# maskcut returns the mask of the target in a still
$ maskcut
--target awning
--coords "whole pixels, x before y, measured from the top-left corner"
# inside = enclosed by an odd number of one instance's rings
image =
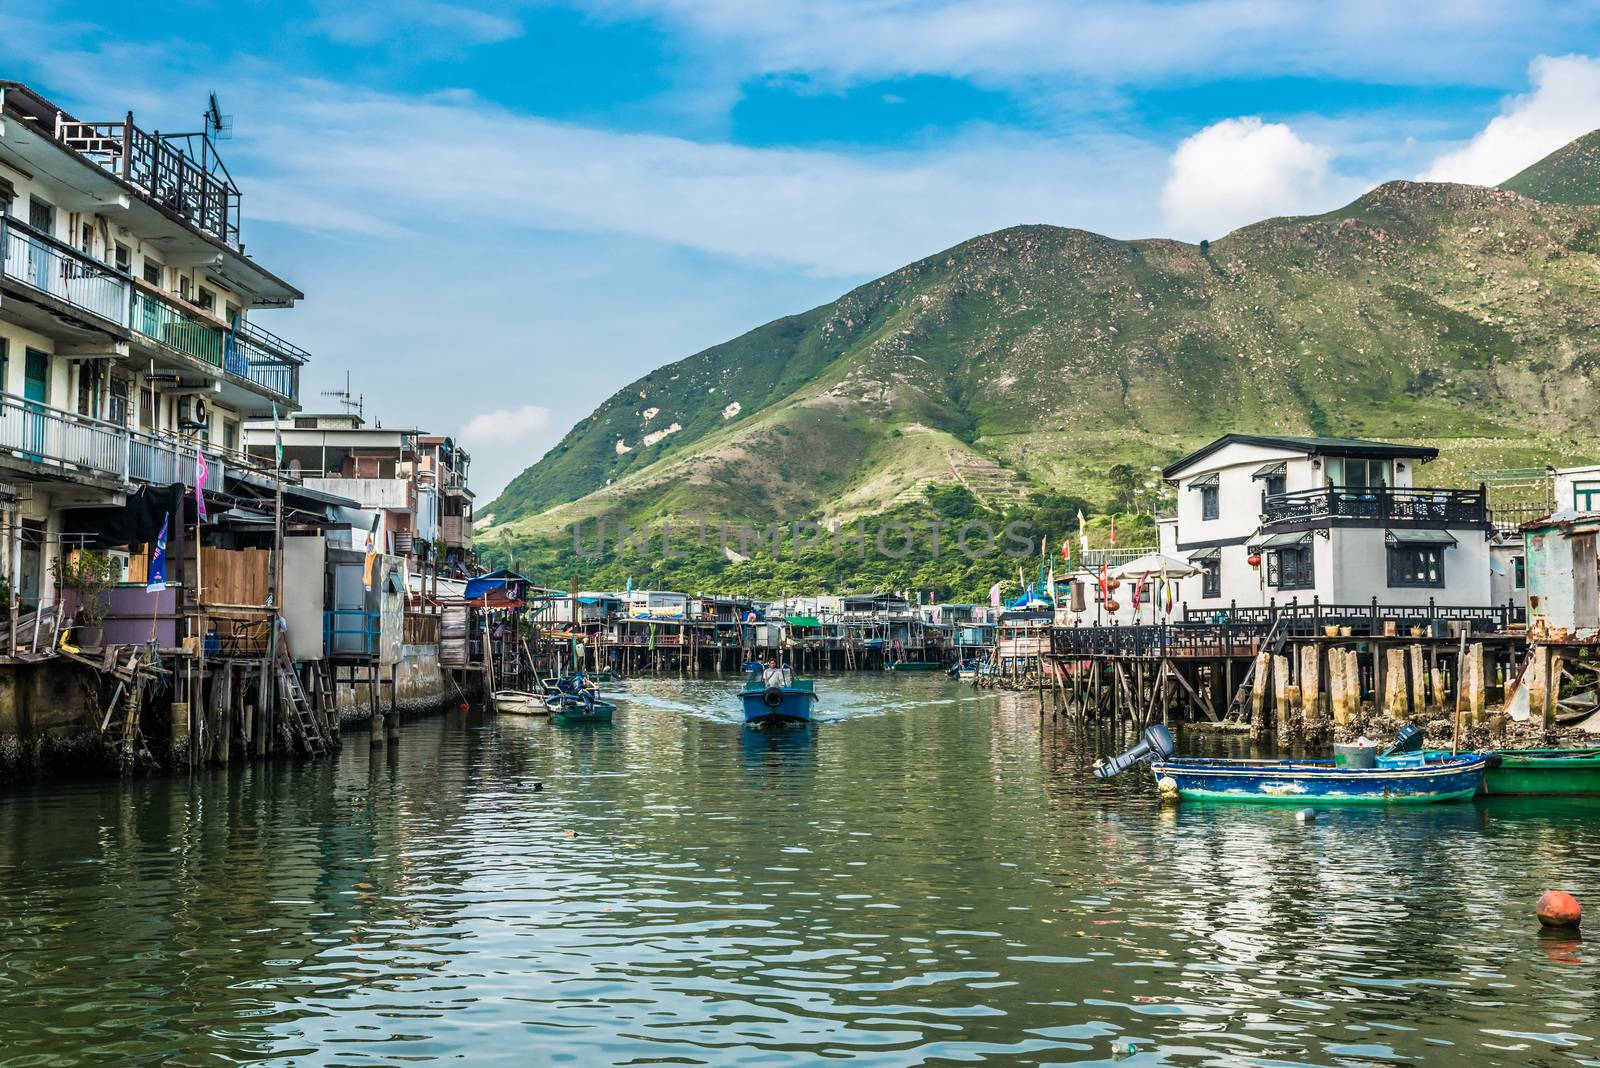
[[[818,627],[821,625],[819,619],[814,616],[789,616],[784,618],[788,625],[795,627]]]
[[[1220,558],[1220,547],[1213,547],[1201,549],[1191,553],[1188,559],[1191,564],[1195,564]]]
[[[1281,460],[1266,464],[1256,470],[1252,475],[1252,479],[1263,479],[1271,477],[1282,476],[1286,474],[1286,461]]]
[[[360,503],[352,499],[313,488],[286,482],[283,486],[284,496],[302,499],[327,506],[349,508],[361,508]]]
[[[1215,473],[1193,480],[1188,487],[1190,489],[1196,489],[1219,486],[1220,481],[1219,473]]]
[[[1386,541],[1399,544],[1444,546],[1457,544],[1456,540],[1448,531],[1433,529],[1401,529],[1386,531]]]
[[[1311,536],[1309,531],[1285,533],[1273,535],[1260,544],[1262,548],[1277,549],[1301,545],[1308,541]]]

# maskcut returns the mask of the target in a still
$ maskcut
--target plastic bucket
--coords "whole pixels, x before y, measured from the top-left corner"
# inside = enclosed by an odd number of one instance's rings
[[[1340,744],[1334,744],[1334,761],[1336,765],[1346,767],[1368,769],[1376,767],[1377,747]]]

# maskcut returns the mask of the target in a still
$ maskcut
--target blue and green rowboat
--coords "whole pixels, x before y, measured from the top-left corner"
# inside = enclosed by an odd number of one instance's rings
[[[1290,804],[1424,804],[1470,799],[1482,785],[1486,770],[1499,762],[1497,754],[1429,755],[1418,752],[1395,753],[1403,745],[1420,741],[1420,733],[1413,728],[1405,736],[1407,741],[1390,749],[1390,758],[1374,768],[1345,767],[1328,760],[1241,760],[1174,757],[1176,746],[1164,726],[1146,728],[1139,743],[1122,754],[1098,762],[1094,774],[1107,779],[1139,763],[1149,762],[1163,796],[1177,799]]]
[[[1493,759],[1491,754],[1473,753],[1416,761],[1407,765],[1355,768],[1337,765],[1331,761],[1217,760],[1194,758],[1168,758],[1152,761],[1152,770],[1163,791],[1174,790],[1181,799],[1303,804],[1414,804],[1469,800],[1478,790]]]

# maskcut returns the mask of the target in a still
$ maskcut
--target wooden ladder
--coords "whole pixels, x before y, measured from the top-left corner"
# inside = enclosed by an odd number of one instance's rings
[[[280,640],[276,668],[281,706],[287,704],[286,726],[292,740],[297,741],[307,756],[326,753],[327,745],[313,709],[284,644]]]
[[[1256,658],[1252,656],[1250,665],[1230,701],[1223,718],[1229,719],[1242,718],[1248,713],[1247,704],[1254,680],[1256,665]],[[1259,647],[1258,652],[1266,652],[1272,655],[1280,654],[1286,646],[1288,637],[1283,618],[1275,620]]]

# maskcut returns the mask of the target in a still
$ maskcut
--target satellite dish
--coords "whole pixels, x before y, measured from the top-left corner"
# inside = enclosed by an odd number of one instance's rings
[[[216,92],[211,92],[208,97],[208,104],[205,116],[205,125],[208,135],[218,140],[230,139],[233,126],[233,116],[222,114]]]

